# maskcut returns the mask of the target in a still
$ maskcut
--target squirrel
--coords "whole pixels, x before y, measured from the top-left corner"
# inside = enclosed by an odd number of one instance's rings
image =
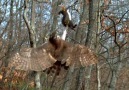
[[[69,13],[66,7],[62,6],[61,5],[62,10],[58,12],[60,13],[57,14],[62,14],[63,16],[62,20],[62,24],[66,27],[68,26],[70,29],[75,30],[75,29],[77,25],[77,24],[74,25],[72,21],[70,19]]]

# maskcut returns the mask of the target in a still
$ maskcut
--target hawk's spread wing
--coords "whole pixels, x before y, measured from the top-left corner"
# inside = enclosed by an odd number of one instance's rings
[[[20,50],[20,52],[14,54],[14,56],[10,58],[9,67],[14,67],[16,69],[28,71],[28,70],[39,71],[45,70],[45,69],[50,67],[53,66],[56,61],[61,61],[61,64],[65,64],[66,66],[75,65],[75,67],[80,65],[84,67],[85,66],[86,66],[97,63],[98,61],[97,57],[96,56],[91,50],[91,49],[83,45],[77,44],[71,44],[61,39],[59,39],[51,37],[49,40],[49,42],[39,47],[35,48],[25,48]]]
[[[80,66],[80,65],[84,67],[85,66],[92,65],[90,64],[95,64],[99,61],[98,60],[96,56],[91,50],[91,49],[83,45],[77,44],[73,44],[75,45],[71,45],[66,48],[63,53],[61,57],[63,58],[61,60],[62,64],[66,62],[66,66],[68,66],[74,64],[76,65],[74,66]]]
[[[7,65],[11,68],[14,67],[15,69],[27,71],[30,70],[36,71],[40,71],[45,70],[45,69],[50,67],[54,65],[53,64],[57,61],[56,60],[54,57],[53,59],[52,52],[54,50],[52,46],[49,44],[45,44],[40,47],[36,48],[24,48],[20,50],[20,52],[15,53],[13,57],[11,57],[9,61],[9,65]]]

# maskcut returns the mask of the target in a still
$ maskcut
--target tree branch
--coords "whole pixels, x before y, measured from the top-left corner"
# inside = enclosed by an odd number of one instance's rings
[[[33,35],[35,35],[34,31],[29,22],[27,17],[28,7],[29,7],[28,4],[28,0],[24,0],[24,13],[23,18],[25,21],[26,25],[28,29],[30,42],[30,46],[32,47],[36,47],[35,42],[35,36]]]

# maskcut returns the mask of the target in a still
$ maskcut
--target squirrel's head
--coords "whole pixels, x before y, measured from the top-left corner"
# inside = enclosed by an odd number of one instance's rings
[[[67,12],[67,8],[63,5],[59,5],[59,6],[61,9],[59,13],[60,14],[64,14],[62,13]]]

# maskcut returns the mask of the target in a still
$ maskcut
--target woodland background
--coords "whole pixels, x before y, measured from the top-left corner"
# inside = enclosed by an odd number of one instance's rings
[[[27,2],[27,6],[25,8],[24,0],[4,0],[0,0],[0,90],[35,90],[34,85],[34,73],[30,72],[16,71],[9,79],[8,77],[4,78],[6,76],[5,72],[9,71],[6,68],[8,62],[8,58],[16,51],[23,47],[30,47],[31,45],[34,47],[42,45],[48,38],[51,32],[58,31],[58,35],[62,35],[63,30],[65,29],[61,22],[61,15],[58,15],[58,11],[60,11],[59,5],[62,4],[69,8],[74,23],[78,24],[76,31],[68,30],[67,38],[66,40],[72,43],[78,43],[86,45],[92,49],[97,55],[99,59],[98,64],[93,66],[89,66],[85,68],[78,68],[71,72],[68,70],[62,70],[60,74],[55,78],[54,74],[52,73],[48,75],[44,72],[42,72],[41,82],[42,84],[43,90],[129,90],[129,31],[129,0],[76,0],[60,0],[25,0]],[[71,73],[67,78],[70,80],[66,82],[67,71]],[[30,32],[35,37],[30,39]]]

